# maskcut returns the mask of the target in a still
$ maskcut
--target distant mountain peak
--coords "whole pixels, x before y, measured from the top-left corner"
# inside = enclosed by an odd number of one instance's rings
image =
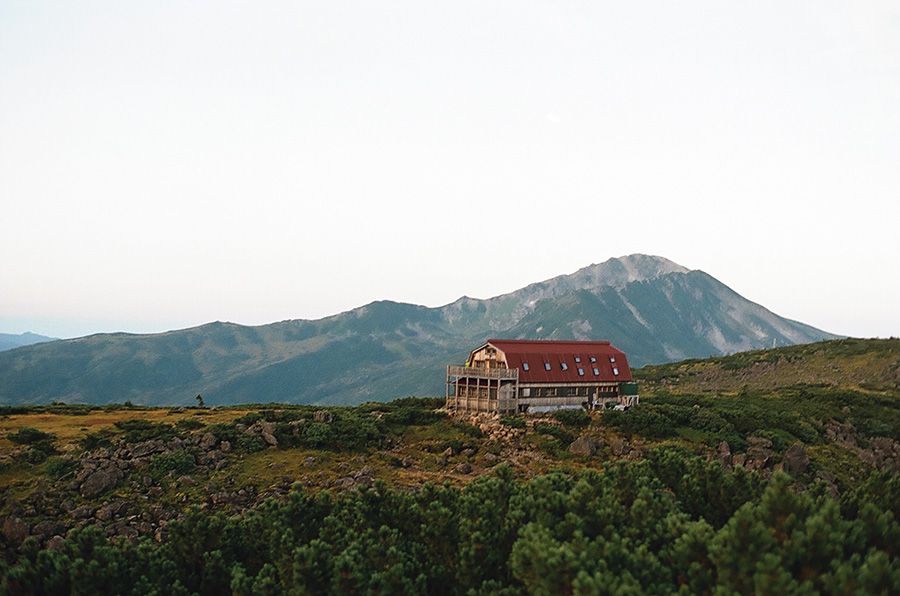
[[[49,337],[29,332],[18,334],[12,334],[0,333],[0,351],[3,351],[19,347],[56,340],[58,338]]]
[[[593,289],[607,286],[622,287],[629,283],[640,281],[649,281],[671,273],[687,273],[691,270],[662,257],[637,253],[615,258],[611,258],[604,262],[585,267],[568,276],[562,276],[553,279],[567,278],[575,289]]]

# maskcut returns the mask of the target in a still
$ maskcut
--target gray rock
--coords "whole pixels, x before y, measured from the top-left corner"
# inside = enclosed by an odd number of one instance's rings
[[[52,551],[56,551],[61,549],[64,542],[63,536],[56,535],[47,541],[46,549]]]
[[[35,525],[31,531],[31,535],[43,538],[51,537],[55,535],[63,533],[66,530],[65,525],[59,522],[51,520],[45,520]]]
[[[354,478],[360,478],[366,476],[373,477],[377,472],[370,466],[366,465],[361,469],[353,474]]]
[[[230,453],[232,448],[231,443],[228,441],[221,441],[219,448],[222,453]]]
[[[260,434],[263,440],[270,446],[276,447],[278,445],[278,441],[276,437],[270,432],[264,430]]]
[[[195,479],[188,475],[182,475],[177,480],[179,483],[191,486],[198,486],[198,483]]]
[[[127,508],[128,501],[124,499],[120,499],[103,505],[96,511],[95,516],[99,521],[108,521],[121,513]]]
[[[153,440],[152,440],[134,444],[131,449],[133,458],[145,457],[154,453],[164,451],[166,448],[165,444],[161,441]]]
[[[345,490],[352,490],[358,486],[357,480],[349,476],[340,478],[334,481],[333,486],[340,489]]]
[[[95,498],[105,493],[115,487],[117,479],[107,471],[102,469],[94,472],[86,478],[80,487],[80,492],[83,497],[89,499]]]
[[[116,526],[116,534],[123,537],[127,540],[133,544],[137,544],[139,533],[137,529],[129,525],[124,524],[120,524]]]
[[[472,467],[468,462],[464,462],[459,464],[456,468],[456,470],[460,473],[464,474],[468,474],[472,471]]]
[[[574,440],[569,447],[569,452],[577,455],[592,456],[596,453],[596,447],[591,439],[587,436],[583,435]]]
[[[324,410],[320,410],[315,412],[313,418],[315,422],[330,423],[333,421],[333,415],[330,411]]]
[[[614,437],[610,442],[610,446],[614,454],[619,456],[623,455],[627,453],[631,450],[630,446],[622,439],[618,437]]]
[[[784,457],[785,470],[789,473],[803,473],[807,470],[809,463],[809,457],[806,447],[801,443],[795,443],[786,450]]]
[[[214,434],[210,432],[205,432],[202,436],[200,440],[199,446],[203,451],[208,451],[214,448],[218,442],[218,438]]]
[[[23,521],[17,517],[8,517],[4,522],[2,528],[2,535],[10,542],[17,545],[22,543],[30,534],[28,525]]]
[[[861,461],[874,467],[876,466],[877,461],[874,453],[870,450],[864,450],[859,452],[858,456]]]
[[[76,519],[81,519],[93,517],[95,513],[96,509],[92,507],[87,505],[83,505],[76,508],[71,511],[72,517]]]

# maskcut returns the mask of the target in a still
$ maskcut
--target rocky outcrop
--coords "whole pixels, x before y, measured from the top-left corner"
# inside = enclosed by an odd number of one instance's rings
[[[806,447],[801,443],[794,443],[785,451],[784,458],[784,467],[787,472],[793,474],[800,474],[805,473],[809,465],[809,457]]]
[[[105,493],[115,487],[117,482],[117,478],[107,470],[102,469],[98,469],[89,475],[81,485],[79,490],[82,496],[87,499],[93,499]]]
[[[17,517],[11,516],[4,521],[2,528],[2,535],[11,543],[17,545],[21,544],[30,534],[29,527],[26,523]]]
[[[584,434],[573,441],[568,448],[569,452],[577,455],[588,456],[588,457],[592,456],[596,453],[597,448],[592,439]]]

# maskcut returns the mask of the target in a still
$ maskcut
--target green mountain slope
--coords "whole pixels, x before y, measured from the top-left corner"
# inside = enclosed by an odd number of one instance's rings
[[[129,400],[135,403],[164,405],[189,403],[199,393],[210,405],[274,401],[349,405],[369,401],[384,401],[407,395],[443,395],[445,365],[462,361],[471,349],[489,337],[548,339],[607,339],[627,353],[632,366],[767,347],[812,342],[836,336],[782,318],[745,299],[703,272],[688,270],[660,257],[632,254],[486,300],[463,298],[440,309],[383,301],[315,321],[287,321],[256,327],[219,323],[154,335],[106,334],[36,345],[0,353],[0,404],[65,402],[108,403]]]
[[[632,372],[641,383],[642,393],[646,395],[680,393],[710,393],[723,394],[753,391],[768,392],[799,386],[812,386],[860,390],[871,392],[900,394],[900,339],[855,339],[850,338],[763,350],[757,350],[726,356],[646,366]]]

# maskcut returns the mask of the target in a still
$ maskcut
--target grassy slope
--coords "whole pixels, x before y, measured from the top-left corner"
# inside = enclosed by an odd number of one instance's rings
[[[765,350],[759,350],[700,360],[687,360],[663,365],[647,366],[633,371],[636,379],[642,383],[642,394],[653,395],[661,392],[688,393],[734,393],[744,390],[772,391],[779,388],[802,384],[874,391],[900,393],[900,339],[843,339]]]
[[[425,482],[465,483],[489,472],[499,461],[507,461],[520,479],[556,469],[602,468],[609,461],[640,458],[655,447],[666,446],[715,457],[720,442],[727,441],[733,453],[752,453],[754,437],[770,441],[772,454],[767,470],[779,465],[785,449],[796,441],[806,444],[812,464],[801,480],[810,483],[820,471],[835,475],[838,487],[845,490],[867,476],[872,466],[861,459],[879,441],[900,441],[900,393],[897,382],[900,340],[843,340],[637,369],[634,374],[641,382],[642,406],[629,412],[595,413],[587,429],[566,428],[570,438],[585,433],[601,446],[595,457],[574,456],[567,451],[568,440],[554,438],[535,425],[556,421],[528,418],[528,428],[513,438],[493,439],[464,423],[448,418],[426,425],[404,424],[392,427],[381,446],[358,449],[273,448],[232,456],[227,467],[218,471],[197,470],[199,487],[161,485],[165,490],[159,501],[176,508],[208,499],[204,486],[209,482],[234,490],[249,485],[259,494],[275,484],[299,481],[315,490],[328,487],[368,465],[375,479],[397,487],[419,486]],[[47,406],[23,414],[14,409],[0,410],[0,487],[7,502],[0,515],[7,513],[10,501],[24,501],[38,486],[46,465],[27,463],[22,456],[26,448],[11,444],[7,436],[27,426],[55,435],[58,450],[77,457],[81,451],[78,441],[102,428],[121,434],[113,423],[135,418],[175,425],[179,420],[192,419],[206,425],[195,433],[253,412],[280,409],[278,405],[208,409],[130,409]],[[828,426],[837,424],[853,426],[852,444],[839,443],[829,437]],[[126,480],[100,501],[118,497],[133,499],[140,488]],[[379,404],[331,411],[378,417]],[[77,494],[67,497],[82,502]],[[450,447],[453,455],[442,455]]]

